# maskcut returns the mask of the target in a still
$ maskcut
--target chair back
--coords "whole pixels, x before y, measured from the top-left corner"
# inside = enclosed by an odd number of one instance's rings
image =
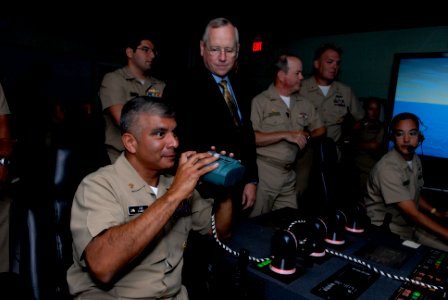
[[[39,186],[33,185],[34,192],[39,195],[34,201],[26,201],[27,205],[25,209],[26,226],[20,244],[20,273],[30,287],[35,300],[54,299],[62,300],[71,298],[66,280],[66,272],[72,262],[72,241],[70,229],[70,214],[73,197],[82,175],[80,171],[79,158],[77,151],[72,148],[58,148],[49,150],[48,161],[48,169],[45,176],[39,180]],[[29,191],[25,191],[23,195],[30,196]]]

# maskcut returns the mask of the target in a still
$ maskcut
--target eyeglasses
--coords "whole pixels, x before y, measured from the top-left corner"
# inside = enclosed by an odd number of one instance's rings
[[[395,134],[395,137],[399,138],[403,137],[407,134],[411,137],[415,137],[419,135],[419,131],[417,130],[411,130],[407,132],[400,130],[396,130],[394,134]]]
[[[146,53],[146,54],[150,53],[154,53],[152,54],[157,55],[157,50],[153,48],[145,47],[138,47],[135,49],[140,50]]]
[[[237,51],[236,50],[235,48],[230,48],[212,47],[208,47],[207,50],[211,56],[217,56],[221,54],[223,51],[227,56],[231,57],[235,56]]]

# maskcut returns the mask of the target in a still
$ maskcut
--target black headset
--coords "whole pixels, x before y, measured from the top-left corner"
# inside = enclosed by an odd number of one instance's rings
[[[391,121],[389,127],[388,133],[389,139],[395,142],[395,128],[398,122],[400,121],[409,119],[414,121],[416,123],[418,131],[418,145],[419,145],[423,142],[425,138],[423,134],[421,133],[420,129],[423,125],[423,124],[419,117],[412,113],[408,112],[404,112],[397,114]]]

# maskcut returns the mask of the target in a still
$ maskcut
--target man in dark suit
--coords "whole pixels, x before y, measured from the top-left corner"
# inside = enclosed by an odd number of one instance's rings
[[[182,79],[177,78],[172,84],[168,83],[163,97],[174,102],[177,112],[180,143],[184,150],[208,151],[214,145],[217,151],[224,150],[231,153],[247,168],[241,185],[233,187],[230,191],[236,206],[245,209],[252,207],[256,198],[256,185],[258,181],[258,175],[256,161],[255,137],[250,119],[250,98],[244,96],[244,92],[238,84],[239,80],[234,72],[239,50],[239,43],[238,30],[228,19],[218,18],[209,22],[200,43],[201,56],[203,57],[204,65],[194,69],[183,75]],[[225,80],[236,107],[237,115],[232,114],[223,96],[223,89],[220,84],[221,80]],[[229,193],[223,193],[223,189],[219,189],[215,186],[212,187],[205,183],[200,187],[200,191],[208,194],[217,200]]]
[[[235,209],[234,216],[241,216],[246,214],[255,202],[258,179],[256,156],[255,137],[250,119],[250,97],[244,97],[245,91],[240,88],[239,81],[235,73],[235,64],[238,58],[239,44],[238,30],[228,19],[218,18],[210,21],[206,27],[200,45],[200,53],[203,58],[203,64],[182,74],[182,78],[176,78],[173,82],[168,81],[162,97],[175,104],[178,124],[178,135],[181,147],[178,151],[193,150],[200,152],[210,150],[213,145],[218,152],[224,151],[234,154],[234,158],[240,160],[245,167],[245,173],[241,182],[229,188],[225,188],[202,182],[197,188],[203,197],[213,198],[215,203],[231,198]],[[210,299],[215,297],[217,289],[212,288],[217,284],[224,284],[218,280],[213,281],[219,272],[214,270],[218,268],[215,260],[217,251],[211,251],[218,244],[211,240],[206,240],[190,235],[184,255],[184,283],[188,290],[191,299]]]

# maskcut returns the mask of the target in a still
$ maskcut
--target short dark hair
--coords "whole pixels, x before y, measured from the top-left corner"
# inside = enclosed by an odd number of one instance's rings
[[[139,115],[143,113],[153,114],[162,117],[171,118],[175,118],[175,112],[171,106],[168,102],[156,97],[144,96],[138,96],[126,102],[122,109],[120,120],[120,126],[121,134],[128,133],[128,132],[136,135],[138,131],[136,127]]]
[[[377,97],[369,96],[371,97],[361,98],[360,99],[362,102],[364,110],[367,111],[368,107],[370,103],[377,103],[380,107],[380,108],[384,105],[382,104],[386,101],[384,99]]]
[[[404,112],[397,114],[391,121],[390,126],[390,130],[392,134],[395,130],[398,122],[403,120],[407,120],[409,119],[413,121],[416,125],[418,130],[420,130],[421,121],[419,117],[412,113],[408,112]]]
[[[122,44],[124,49],[129,48],[133,49],[135,52],[138,46],[139,47],[141,43],[141,41],[146,40],[148,40],[155,44],[154,37],[143,35],[127,35],[124,40]]]
[[[342,48],[333,43],[323,43],[325,44],[321,44],[315,51],[313,61],[320,59],[324,52],[328,50],[332,50],[336,52],[337,52],[341,57],[343,52]]]

